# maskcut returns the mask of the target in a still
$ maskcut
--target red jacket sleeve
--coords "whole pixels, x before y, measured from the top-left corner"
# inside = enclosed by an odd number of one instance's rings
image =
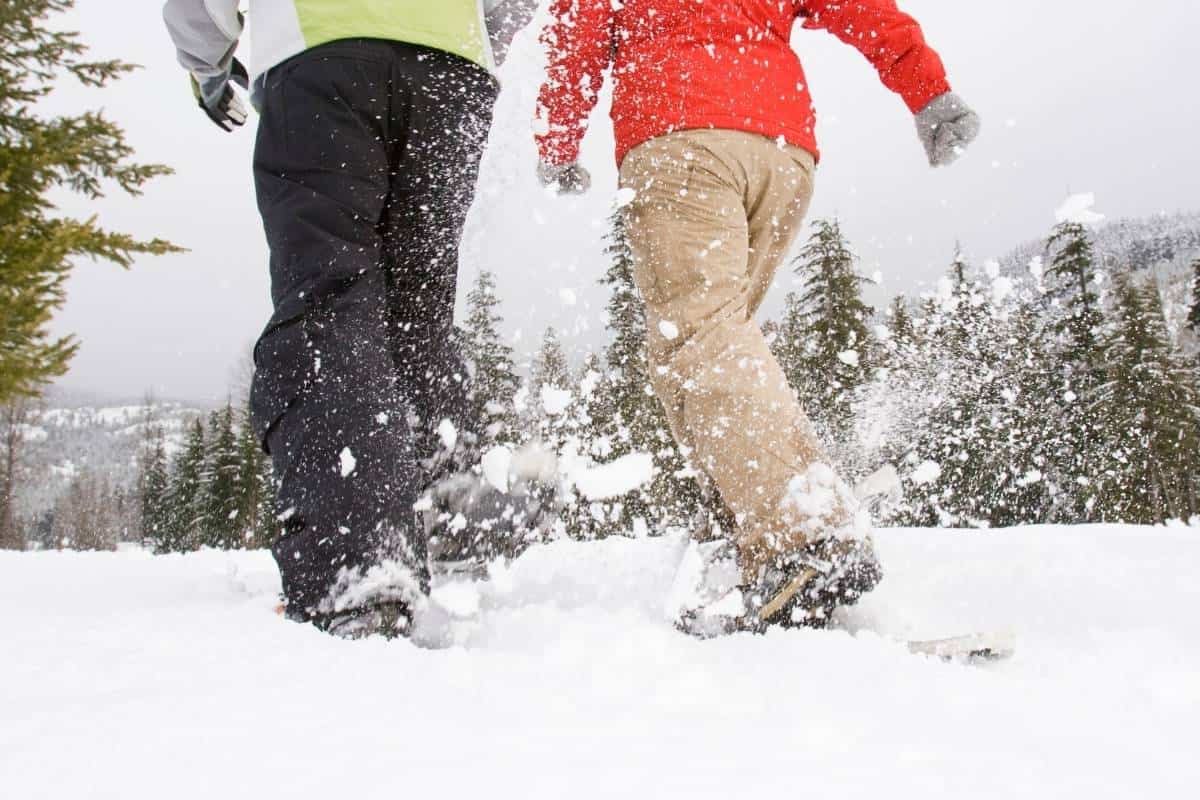
[[[610,0],[553,0],[551,7],[552,21],[542,33],[541,40],[548,53],[547,77],[539,93],[535,135],[542,160],[552,164],[566,164],[578,159],[580,144],[586,131],[588,118],[595,106],[604,80],[604,74],[612,59],[614,11]]]
[[[800,5],[805,27],[825,29],[864,54],[878,72],[885,86],[900,95],[914,114],[920,111],[932,100],[950,90],[943,64],[937,53],[927,45],[921,28],[912,17],[899,10],[895,0],[801,0]]]

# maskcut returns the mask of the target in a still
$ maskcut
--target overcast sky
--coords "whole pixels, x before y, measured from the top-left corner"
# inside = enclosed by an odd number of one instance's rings
[[[917,17],[947,64],[953,86],[984,118],[984,134],[961,162],[946,170],[929,170],[906,107],[884,88],[862,56],[822,31],[798,31],[792,42],[802,57],[818,107],[823,155],[812,216],[838,216],[862,259],[862,271],[884,275],[871,299],[881,304],[897,291],[916,292],[937,282],[959,240],[976,262],[1002,254],[1018,243],[1047,234],[1055,210],[1071,192],[1095,192],[1098,209],[1112,218],[1200,208],[1200,108],[1195,43],[1200,7],[1194,0],[1144,0],[1138,4],[1081,0],[1008,0],[1002,3],[967,3],[954,0],[900,0]],[[84,345],[63,386],[130,398],[152,388],[160,396],[212,402],[223,397],[270,311],[265,248],[251,183],[252,129],[224,136],[196,109],[160,19],[158,0],[80,0],[67,25],[80,31],[96,55],[137,62],[146,68],[101,93],[67,86],[45,110],[101,105],[124,126],[141,159],[171,164],[177,174],[159,180],[137,201],[113,196],[97,204],[62,203],[71,213],[96,213],[106,226],[144,236],[163,236],[191,249],[184,255],[142,260],[127,274],[109,265],[82,263],[70,284],[69,302],[53,329],[78,334]],[[549,196],[536,185],[530,123],[542,61],[532,27],[521,36],[501,75],[505,86],[464,246],[460,297],[482,267],[496,272],[510,336],[520,352],[531,349],[548,323],[565,331],[567,348],[577,354],[604,341],[600,314],[606,295],[595,286],[605,267],[601,240],[615,191],[612,137],[604,106],[596,114],[582,156],[596,179],[590,196],[566,199]],[[766,311],[775,314],[793,281],[784,269]]]

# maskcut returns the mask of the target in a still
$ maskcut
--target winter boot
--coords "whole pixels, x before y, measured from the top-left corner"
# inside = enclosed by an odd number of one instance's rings
[[[279,609],[289,620],[310,624],[327,633],[345,639],[359,639],[376,636],[392,639],[409,636],[416,614],[425,606],[429,592],[429,580],[423,569],[412,569],[413,553],[406,550],[393,552],[371,563],[339,570],[335,583],[320,601],[307,607],[298,602],[287,602]]]
[[[741,631],[762,632],[773,626],[823,628],[829,626],[835,608],[852,605],[879,583],[883,574],[870,539],[847,539],[829,538],[812,543],[797,553],[780,556],[757,571],[756,579],[748,583],[735,545],[727,540],[704,543],[690,542],[679,569],[672,595],[672,607],[679,630],[704,639]]]
[[[532,544],[544,538],[558,518],[557,479],[557,460],[554,453],[534,443],[515,451],[500,445],[482,453],[476,438],[470,433],[459,434],[444,423],[441,430],[441,445],[434,457],[425,464],[430,481],[416,508],[426,533],[431,572],[435,575],[484,576],[488,565],[497,560],[512,561]]]
[[[339,638],[354,640],[378,636],[390,639],[408,636],[412,626],[412,613],[407,604],[396,601],[382,601],[337,612],[319,613],[303,618],[289,614],[289,618],[295,621],[309,622],[319,629]]]

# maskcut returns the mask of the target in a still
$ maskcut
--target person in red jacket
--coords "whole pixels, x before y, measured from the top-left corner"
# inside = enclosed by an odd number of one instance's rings
[[[609,67],[614,81],[612,111],[621,186],[633,194],[623,218],[634,255],[634,278],[645,304],[651,380],[677,441],[733,523],[733,529],[713,538],[696,531],[676,582],[679,627],[698,636],[783,625],[825,625],[833,608],[854,602],[877,584],[882,574],[870,540],[870,521],[829,461],[753,318],[808,210],[819,153],[809,84],[790,40],[795,24],[827,30],[863,53],[912,113],[931,166],[947,165],[978,135],[978,117],[952,92],[940,57],[926,43],[919,25],[887,0],[552,0],[552,21],[541,36],[550,60],[540,93],[535,127],[541,183],[565,193],[586,191],[591,180],[578,161],[579,147]]]

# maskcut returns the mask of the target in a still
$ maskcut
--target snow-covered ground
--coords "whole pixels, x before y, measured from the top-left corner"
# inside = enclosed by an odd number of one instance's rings
[[[265,553],[152,557],[146,554],[0,554],[0,792],[4,798],[199,798],[610,798],[913,797],[1158,798],[1187,796],[1200,782],[1196,721],[1200,708],[1200,529],[1093,527],[982,532],[883,531],[877,539],[889,573],[879,591],[847,620],[856,632],[793,632],[698,642],[675,633],[661,615],[680,543],[673,539],[554,545],[534,550],[485,586],[444,586],[438,598],[459,617],[426,622],[423,648],[406,642],[340,642],[274,615],[278,579]],[[948,664],[909,655],[893,639],[1007,627],[1019,632],[1019,653],[1009,662],[982,666]]]

